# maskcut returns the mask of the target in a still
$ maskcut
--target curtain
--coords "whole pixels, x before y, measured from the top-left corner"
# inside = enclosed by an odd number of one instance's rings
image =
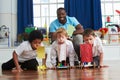
[[[64,0],[64,6],[68,15],[68,16],[72,16],[76,17],[79,22],[83,25],[84,29],[89,28],[96,30],[97,30],[102,27],[102,21],[101,8],[101,4],[100,0]]]
[[[17,27],[18,25],[17,30],[17,34],[23,33],[24,32],[26,27],[31,26],[33,26],[33,0],[18,0],[17,3]]]

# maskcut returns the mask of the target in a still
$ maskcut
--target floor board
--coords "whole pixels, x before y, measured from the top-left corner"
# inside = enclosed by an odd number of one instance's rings
[[[107,61],[106,60],[105,65],[110,66],[108,67],[97,69],[75,69],[59,70],[51,70],[39,71],[41,70],[37,71],[24,71],[20,73],[15,73],[14,71],[14,73],[10,71],[5,71],[1,72],[0,76],[0,80],[119,80],[120,78],[120,74],[119,76],[120,71],[119,66],[120,68],[120,61]]]

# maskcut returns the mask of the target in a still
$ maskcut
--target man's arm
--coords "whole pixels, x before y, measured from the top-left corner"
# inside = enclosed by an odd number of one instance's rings
[[[82,34],[84,30],[82,25],[80,24],[79,24],[75,27],[76,29],[73,33],[73,35],[80,34]]]

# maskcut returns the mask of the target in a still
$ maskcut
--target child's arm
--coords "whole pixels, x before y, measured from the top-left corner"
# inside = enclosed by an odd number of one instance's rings
[[[52,47],[50,55],[51,63],[53,66],[54,69],[56,66],[56,59],[57,57],[56,52]]]
[[[70,67],[74,67],[74,60],[75,54],[74,53],[70,53],[69,56]]]
[[[98,41],[97,43],[99,46],[98,45],[98,50],[100,54],[99,57],[100,57],[100,61],[99,65],[102,66],[103,66],[103,54],[104,54],[102,42],[100,38],[98,37],[96,37]]]
[[[47,66],[46,65],[47,54],[45,54],[45,58],[43,59],[42,60],[42,65],[43,65]]]
[[[18,62],[18,57],[15,51],[13,53],[13,58],[16,68],[16,69],[12,71],[19,72],[23,71],[20,66]]]
[[[69,47],[68,45],[69,53],[69,57],[70,67],[74,67],[75,54],[75,53],[72,43]]]
[[[98,65],[103,66],[103,53],[100,53],[100,64]]]

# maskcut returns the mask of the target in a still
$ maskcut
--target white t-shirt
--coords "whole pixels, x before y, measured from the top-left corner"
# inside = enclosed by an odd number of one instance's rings
[[[33,59],[37,57],[36,50],[33,50],[30,43],[28,42],[30,41],[25,41],[23,42],[17,47],[15,51],[18,56],[18,60],[19,62],[23,62],[28,60]],[[40,45],[41,46],[43,46],[42,42]]]
[[[93,51],[92,49],[93,53],[93,57],[98,56],[101,54],[99,53],[103,53],[103,48],[101,39],[98,37],[96,37],[94,41],[93,48],[92,47]]]

